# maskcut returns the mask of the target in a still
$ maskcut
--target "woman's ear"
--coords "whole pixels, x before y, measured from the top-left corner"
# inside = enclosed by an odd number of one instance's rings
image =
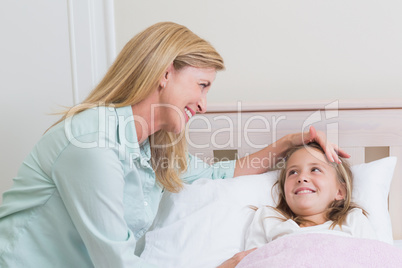
[[[172,76],[174,71],[174,67],[172,62],[167,68],[164,73],[160,81],[160,89],[164,89],[166,86],[169,80]]]

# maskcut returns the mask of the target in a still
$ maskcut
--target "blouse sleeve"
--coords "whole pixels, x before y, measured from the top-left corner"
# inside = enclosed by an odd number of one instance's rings
[[[188,156],[188,169],[181,177],[186,183],[191,183],[198,179],[202,178],[219,179],[232,178],[234,175],[235,164],[236,162],[235,160],[229,161],[224,161],[218,162],[212,165],[207,164],[199,158],[190,154]]]
[[[101,148],[83,149],[69,144],[61,154],[53,166],[52,175],[58,191],[75,227],[80,235],[95,267],[155,267],[134,255],[136,240],[133,233],[128,227],[124,217],[123,201],[124,181],[123,167],[112,148]]]

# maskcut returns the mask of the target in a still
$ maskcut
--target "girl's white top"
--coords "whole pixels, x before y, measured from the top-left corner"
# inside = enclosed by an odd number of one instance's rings
[[[263,206],[258,209],[255,214],[252,222],[246,234],[245,241],[245,250],[262,246],[274,240],[287,235],[307,233],[324,233],[361,238],[376,239],[376,234],[367,217],[363,213],[361,209],[352,209],[349,213],[345,222],[342,226],[336,225],[334,229],[329,229],[333,221],[328,221],[322,224],[308,227],[301,227],[294,221],[289,219],[284,221],[284,217],[272,207]]]

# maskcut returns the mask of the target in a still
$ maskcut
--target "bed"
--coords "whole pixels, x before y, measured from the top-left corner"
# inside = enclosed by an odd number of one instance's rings
[[[397,256],[402,251],[402,100],[377,100],[375,101],[329,101],[317,102],[242,104],[209,106],[209,112],[192,118],[189,124],[187,139],[190,152],[208,163],[236,159],[260,149],[289,133],[307,131],[310,125],[325,132],[331,141],[337,143],[352,156],[350,161],[355,179],[354,200],[370,213],[369,218],[380,241],[390,247],[385,252],[396,250]],[[271,171],[264,174],[247,176],[214,181],[202,178],[191,185],[186,185],[183,191],[178,194],[164,193],[155,221],[145,237],[145,243],[141,257],[162,267],[215,267],[238,252],[244,249],[244,235],[255,211],[249,209],[250,205],[258,206],[275,203],[271,188],[277,177],[277,171]]]

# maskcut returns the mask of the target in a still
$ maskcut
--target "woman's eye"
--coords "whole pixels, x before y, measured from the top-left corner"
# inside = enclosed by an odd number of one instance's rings
[[[200,85],[202,89],[208,88],[211,84],[209,82],[207,83],[202,83],[198,84]]]

